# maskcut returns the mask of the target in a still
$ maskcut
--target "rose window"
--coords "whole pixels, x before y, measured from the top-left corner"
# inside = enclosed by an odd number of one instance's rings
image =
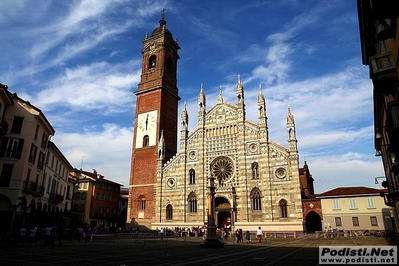
[[[233,175],[234,166],[233,165],[232,160],[226,157],[221,157],[219,158],[218,158],[213,162],[211,170],[212,170],[212,175],[220,182],[218,183],[224,182],[230,179]]]

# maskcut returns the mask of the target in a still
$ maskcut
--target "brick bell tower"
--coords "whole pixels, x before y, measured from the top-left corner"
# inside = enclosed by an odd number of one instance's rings
[[[164,141],[163,158],[166,161],[176,154],[177,148],[178,103],[179,99],[177,84],[177,62],[179,58],[178,52],[180,48],[177,43],[177,39],[174,40],[171,33],[166,27],[165,15],[164,10],[158,27],[154,29],[150,37],[146,36],[142,42],[144,47],[142,51],[143,58],[141,80],[135,93],[137,97],[134,128],[129,193],[129,201],[127,222],[133,225],[141,225],[150,228],[155,216],[155,199],[157,176],[158,143],[162,133]]]

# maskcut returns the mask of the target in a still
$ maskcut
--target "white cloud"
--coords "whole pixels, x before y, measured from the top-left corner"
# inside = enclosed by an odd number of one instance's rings
[[[56,135],[52,139],[65,156],[74,167],[80,169],[83,165],[83,170],[90,171],[95,168],[98,173],[104,175],[106,178],[122,184],[127,188],[130,176],[130,167],[133,127],[129,128],[119,126],[115,124],[103,124],[101,129],[86,128],[80,133],[74,133],[56,132]]]

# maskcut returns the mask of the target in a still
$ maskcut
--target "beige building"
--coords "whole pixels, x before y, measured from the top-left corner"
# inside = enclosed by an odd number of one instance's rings
[[[322,219],[323,228],[331,226],[333,228],[339,230],[368,230],[372,231],[379,230],[393,230],[390,207],[385,205],[384,198],[380,195],[387,191],[384,189],[377,189],[365,187],[340,187],[317,195],[317,198],[320,199],[323,213],[323,221]]]
[[[41,212],[43,204],[40,199],[45,195],[45,183],[43,178],[45,170],[45,158],[48,151],[47,144],[50,136],[54,135],[55,131],[40,109],[34,106],[30,103],[18,97],[16,93],[10,94],[5,88],[4,92],[8,93],[13,103],[7,106],[2,117],[9,125],[4,136],[2,135],[0,153],[0,194],[2,209],[4,210],[1,228],[9,233],[14,229],[12,225],[20,226],[24,224],[27,226],[37,222],[38,213]]]
[[[399,85],[399,15],[399,10],[397,7],[397,1],[367,0],[357,0],[362,59],[362,63],[368,66],[371,80],[373,84],[372,89],[374,113],[374,140],[375,155],[381,157],[385,175],[384,174],[385,181],[381,183],[383,187],[388,189],[384,195],[386,205],[392,208],[395,224],[396,232],[399,232]]]
[[[55,134],[55,130],[40,109],[34,106],[29,102],[22,99],[15,93],[10,93],[6,85],[0,84],[0,193],[0,237],[6,237],[17,232],[21,226],[29,227],[34,225],[38,227],[53,224],[68,226],[70,221],[69,217],[71,206],[73,185],[68,179],[68,174],[72,167],[68,161],[54,143],[48,140]]]

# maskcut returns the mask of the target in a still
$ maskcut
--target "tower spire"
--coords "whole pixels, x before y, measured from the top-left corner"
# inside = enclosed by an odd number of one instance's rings
[[[241,83],[240,73],[239,75],[238,73],[238,79],[236,87],[236,91],[237,103],[238,107],[243,107],[244,105],[244,92],[243,87]]]
[[[297,148],[296,130],[295,127],[294,117],[291,112],[290,106],[288,105],[287,124],[288,138],[289,148],[290,152],[298,153]]]
[[[221,84],[219,87],[220,88],[220,92],[218,98],[218,103],[223,103],[222,87],[222,86]]]

